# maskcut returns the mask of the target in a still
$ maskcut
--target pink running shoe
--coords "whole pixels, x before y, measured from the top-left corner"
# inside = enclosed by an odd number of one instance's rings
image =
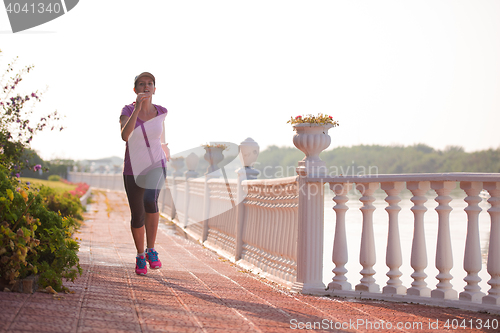
[[[161,262],[158,257],[158,254],[154,249],[150,249],[146,251],[146,259],[149,263],[151,269],[157,269],[161,268],[162,265]]]
[[[146,259],[144,256],[137,256],[136,259],[136,265],[135,270],[136,274],[141,275],[145,275],[147,274]]]

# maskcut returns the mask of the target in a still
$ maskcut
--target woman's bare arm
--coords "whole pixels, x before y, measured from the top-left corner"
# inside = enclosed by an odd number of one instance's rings
[[[121,136],[123,141],[128,141],[128,137],[130,136],[130,132],[129,134],[128,131],[125,130],[125,126],[129,123],[130,117],[124,116],[126,115],[121,115],[120,118]],[[135,127],[135,124],[134,125]]]
[[[163,122],[162,127],[162,132],[161,137],[160,139],[162,144],[165,144],[165,125]]]
[[[160,140],[161,139],[162,148],[164,151],[165,152],[167,161],[171,160],[170,159],[170,151],[168,147],[168,143],[165,143],[165,126],[163,122],[163,127],[161,136]]]
[[[153,94],[148,92],[149,93],[138,93],[134,109],[131,116],[129,117],[122,115],[120,118],[121,130],[121,134],[122,140],[127,141],[129,137],[135,128],[135,123],[136,125],[137,118],[142,106],[142,102],[148,98]]]

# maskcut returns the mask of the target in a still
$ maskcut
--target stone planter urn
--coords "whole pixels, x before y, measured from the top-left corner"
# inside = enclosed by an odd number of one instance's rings
[[[239,155],[241,163],[244,167],[252,167],[253,165],[256,161],[259,154],[260,148],[258,144],[253,139],[249,138],[248,138],[241,142],[239,146],[240,150],[240,154]]]
[[[312,177],[323,176],[327,175],[326,163],[319,158],[319,154],[324,150],[329,147],[331,140],[327,130],[335,126],[332,124],[297,123],[292,126],[296,132],[293,138],[294,145],[306,155],[303,160],[299,161],[299,167],[306,171],[308,176]]]
[[[175,171],[173,174],[174,177],[179,177],[183,175],[181,169],[183,168],[184,164],[184,158],[182,157],[178,157],[176,158],[171,158],[171,164]]]
[[[218,165],[217,164],[221,162],[224,158],[223,153],[222,153],[224,149],[220,147],[204,147],[204,148],[206,152],[204,156],[204,158],[209,164],[209,166],[205,175],[212,177],[220,177],[221,175],[220,169]]]
[[[188,169],[185,173],[186,178],[193,178],[197,177],[198,173],[195,170],[199,161],[199,157],[195,154],[194,153],[190,153],[185,159],[186,165]]]
[[[253,167],[258,157],[260,150],[259,145],[252,138],[248,138],[240,143],[239,148],[239,155],[240,161],[244,168],[246,179],[256,179],[260,172]]]

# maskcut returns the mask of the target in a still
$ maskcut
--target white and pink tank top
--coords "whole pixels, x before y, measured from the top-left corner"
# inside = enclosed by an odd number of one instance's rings
[[[135,126],[134,130],[126,143],[126,149],[125,154],[123,175],[138,175],[145,174],[150,170],[160,167],[166,168],[166,157],[161,145],[161,136],[163,129],[163,124],[168,111],[164,107],[153,104],[157,111],[157,116],[151,120],[143,121],[138,117]],[[133,112],[135,103],[124,106],[122,110],[121,114],[130,117]]]

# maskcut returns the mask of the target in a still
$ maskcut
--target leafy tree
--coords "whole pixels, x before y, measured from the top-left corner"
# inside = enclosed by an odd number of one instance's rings
[[[28,165],[42,165],[45,167],[42,173],[42,170],[34,171],[33,168],[27,168],[22,170],[22,176],[27,177],[41,179],[48,179],[51,175],[56,175],[62,178],[66,179],[67,177],[68,168],[72,169],[76,162],[72,160],[64,160],[60,159],[56,160],[45,161],[34,151],[30,149],[26,149],[24,154],[22,160],[28,160]]]
[[[366,175],[375,173],[382,174],[421,173],[470,172],[496,173],[500,172],[500,148],[467,153],[462,147],[453,146],[447,147],[443,150],[437,150],[422,143],[410,146],[359,145],[350,147],[338,147],[322,152],[319,157],[325,162],[330,175],[344,175],[361,174]],[[276,178],[295,175],[295,169],[297,162],[303,158],[304,154],[294,147],[284,147],[270,146],[260,154],[255,167],[261,171],[260,178]],[[280,173],[279,170],[287,170],[286,174]]]
[[[32,71],[35,66],[26,66],[20,69],[15,68],[17,57],[11,63],[7,64],[6,69],[3,75],[0,79],[0,163],[4,165],[13,175],[19,175],[22,169],[27,168],[40,168],[29,164],[29,159],[26,159],[24,155],[29,147],[34,135],[38,132],[50,127],[52,130],[56,129],[56,123],[60,119],[56,111],[50,114],[41,117],[39,121],[35,123],[30,122],[30,117],[32,116],[35,103],[41,101],[42,92],[37,91],[22,94],[18,92],[19,86],[24,76]],[[60,131],[64,127],[57,126]]]
[[[80,223],[82,207],[78,199],[69,194],[61,197],[48,188],[42,188],[38,194],[29,189],[29,183],[21,185],[20,180],[15,180],[13,176],[19,177],[20,171],[27,168],[36,171],[40,169],[40,158],[30,152],[29,147],[34,135],[60,119],[56,111],[41,118],[36,124],[29,123],[33,113],[34,103],[39,102],[42,94],[37,91],[22,95],[16,91],[23,77],[31,71],[34,66],[28,66],[16,71],[14,67],[16,59],[12,63],[8,64],[4,74],[0,79],[0,286],[12,286],[20,279],[32,274],[39,274],[41,286],[51,286],[56,290],[63,290],[63,279],[73,281],[82,272],[77,255],[78,243],[70,237]],[[52,125],[51,131],[57,127]]]

